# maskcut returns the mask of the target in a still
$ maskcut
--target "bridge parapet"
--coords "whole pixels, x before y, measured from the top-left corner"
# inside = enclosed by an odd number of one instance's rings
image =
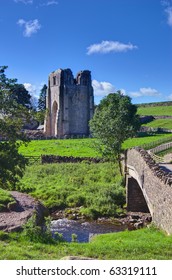
[[[160,168],[152,158],[150,154],[146,151],[140,148],[134,148],[128,150],[126,154],[126,174],[127,196],[127,203],[131,209],[131,203],[133,203],[135,210],[137,207],[137,204],[139,201],[141,206],[138,205],[138,207],[142,207],[146,210],[144,203],[140,203],[141,199],[137,197],[135,198],[133,197],[138,195],[136,191],[136,181],[143,195],[152,217],[153,222],[160,228],[169,234],[172,234],[172,174],[160,169]],[[132,202],[132,198],[134,199]]]

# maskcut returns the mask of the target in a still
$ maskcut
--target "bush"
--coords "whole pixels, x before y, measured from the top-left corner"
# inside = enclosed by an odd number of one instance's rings
[[[1,231],[0,232],[0,240],[3,241],[10,239],[9,238],[9,234],[5,232]]]
[[[50,220],[48,217],[47,219],[44,226],[38,226],[36,222],[36,215],[33,215],[23,227],[24,231],[23,229],[22,237],[23,237],[29,241],[34,242],[46,243],[50,244],[55,242],[55,239],[53,239],[50,229]]]

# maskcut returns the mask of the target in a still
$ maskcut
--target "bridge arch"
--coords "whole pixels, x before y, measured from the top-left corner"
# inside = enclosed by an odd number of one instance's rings
[[[135,212],[139,212],[148,213],[150,212],[148,205],[143,193],[137,180],[133,177],[129,175],[127,177],[126,188],[127,206],[127,211]]]
[[[159,167],[148,153],[148,152],[140,148],[134,148],[130,149],[126,152],[125,165],[127,197],[127,202],[128,210],[132,211],[138,211],[139,208],[143,212],[147,209],[150,213],[152,217],[152,220],[157,227],[162,229],[168,234],[172,234],[172,195],[172,174],[163,170]]]

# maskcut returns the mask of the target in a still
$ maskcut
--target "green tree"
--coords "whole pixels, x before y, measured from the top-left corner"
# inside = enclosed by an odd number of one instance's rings
[[[121,160],[122,144],[126,139],[135,135],[138,130],[140,126],[140,122],[137,113],[137,107],[131,103],[130,97],[122,95],[120,91],[115,92],[117,93],[112,93],[103,99],[97,107],[94,115],[90,123],[90,129],[94,137],[98,138],[98,147],[103,156],[110,158],[114,160],[118,160],[119,166],[122,174],[121,164]]]
[[[40,123],[43,124],[44,122],[46,110],[46,97],[47,87],[44,83],[44,85],[41,90],[40,93],[38,101],[38,107],[37,118]]]
[[[13,93],[11,89],[15,87],[17,80],[15,79],[9,79],[6,77],[5,70],[8,68],[5,66],[1,66],[0,69],[0,136],[3,141],[0,142],[0,187],[5,188],[13,188],[20,177],[22,177],[27,161],[23,156],[19,154],[18,149],[21,144],[27,142],[26,136],[22,130],[22,128],[25,122],[30,120],[30,114],[27,108],[17,102],[16,98],[13,98]]]
[[[32,105],[31,104],[31,96],[24,86],[23,84],[14,84],[11,88],[11,98],[13,99],[19,104],[29,109],[31,109]]]
[[[8,97],[12,102],[12,100],[17,102],[19,104],[29,109],[31,109],[31,96],[22,84],[17,84],[17,79],[9,79],[6,77],[5,70],[9,67],[5,66],[0,66],[0,88],[1,92],[5,90],[9,91],[8,92]]]
[[[46,84],[44,84],[40,92],[39,98],[38,101],[38,111],[45,111],[46,109],[46,96],[47,88]]]

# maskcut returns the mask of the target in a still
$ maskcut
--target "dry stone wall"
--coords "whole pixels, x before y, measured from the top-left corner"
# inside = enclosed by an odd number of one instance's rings
[[[71,157],[63,156],[47,155],[43,155],[42,154],[41,159],[42,164],[49,163],[79,163],[84,161],[87,162],[97,163],[105,161],[103,159],[87,157],[75,157],[69,156]]]

